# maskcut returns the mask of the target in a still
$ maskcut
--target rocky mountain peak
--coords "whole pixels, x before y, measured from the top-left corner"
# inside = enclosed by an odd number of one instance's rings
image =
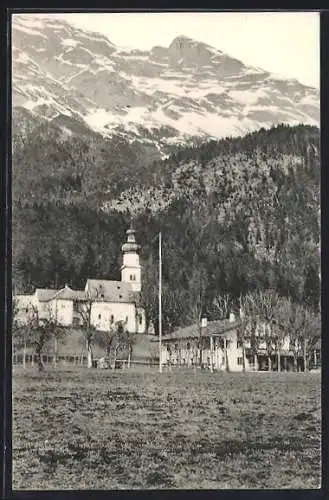
[[[240,135],[262,127],[269,127],[279,123],[319,125],[319,92],[296,81],[280,79],[261,69],[246,66],[241,62],[213,47],[184,35],[177,36],[168,47],[156,46],[149,51],[116,47],[105,35],[80,30],[62,20],[15,15],[13,19],[13,105],[25,108],[33,117],[52,120],[58,116],[71,118],[65,122],[79,121],[79,126],[107,136],[119,133],[130,141],[138,141],[155,145],[161,151],[170,145],[200,138],[216,138]]]

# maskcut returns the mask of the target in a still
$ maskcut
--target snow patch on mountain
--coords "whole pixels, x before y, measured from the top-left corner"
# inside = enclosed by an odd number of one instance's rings
[[[36,117],[50,119],[58,113],[74,117],[95,131],[108,135],[119,128],[128,140],[151,141],[160,149],[166,144],[180,143],[196,136],[213,138],[246,133],[263,126],[267,127],[278,122],[319,124],[319,91],[255,67],[247,66],[219,50],[185,36],[176,37],[168,47],[157,46],[148,51],[125,47],[117,47],[103,35],[78,29],[67,23],[51,17],[39,18],[28,15],[13,15],[13,104],[25,107]],[[164,126],[169,131],[163,136]]]
[[[45,39],[47,39],[47,37],[42,33],[41,32],[34,29],[29,28],[25,26],[19,25],[17,25],[16,28],[21,31],[28,34],[35,36],[37,36],[41,37]]]
[[[66,47],[76,47],[78,44],[77,40],[72,39],[68,38],[61,40],[62,45]]]

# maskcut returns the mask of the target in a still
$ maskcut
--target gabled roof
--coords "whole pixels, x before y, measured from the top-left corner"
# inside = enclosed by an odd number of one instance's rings
[[[67,286],[65,286],[65,287],[57,292],[51,299],[76,300],[82,301],[87,299],[85,291],[81,290],[74,290]]]
[[[38,288],[35,290],[35,294],[37,298],[40,302],[46,302],[50,300],[58,291],[59,290],[53,289],[46,289]]]
[[[220,335],[237,328],[241,324],[240,320],[231,321],[228,319],[220,320],[208,322],[207,326],[202,328],[202,336]],[[200,325],[196,323],[187,327],[178,329],[174,332],[163,337],[163,341],[169,340],[189,338],[198,338],[200,335]]]
[[[91,299],[96,301],[113,302],[131,303],[135,302],[135,295],[130,284],[125,282],[119,281],[104,280],[92,279],[88,279],[86,284],[86,288],[89,291]]]
[[[33,301],[34,295],[28,294],[22,294],[18,295],[15,295],[14,298],[16,301],[17,305],[22,306],[28,304]]]

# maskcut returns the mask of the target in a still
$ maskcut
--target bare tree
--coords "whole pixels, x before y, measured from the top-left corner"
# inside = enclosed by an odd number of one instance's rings
[[[98,345],[99,347],[105,351],[105,354],[107,358],[109,358],[114,341],[114,338],[116,334],[116,327],[113,319],[111,319],[108,329],[103,331],[95,331],[94,337],[93,339],[94,343]]]
[[[227,319],[231,310],[233,303],[232,297],[228,292],[223,294],[218,294],[214,297],[213,302],[213,307],[212,311],[216,319],[221,320]],[[226,371],[229,371],[229,364],[227,348],[227,343],[226,338],[224,338],[222,348],[223,346],[225,362],[225,367]]]
[[[19,320],[19,312],[20,312],[18,300],[14,296],[12,303],[12,332],[13,346],[14,350],[19,350],[23,349],[23,368],[26,369],[26,354],[29,334],[29,330],[27,325],[22,325]],[[29,318],[26,323],[29,324]],[[26,310],[27,315],[28,310]]]
[[[56,318],[52,314],[51,308],[49,306],[47,317],[41,318],[40,319],[37,307],[32,306],[28,319],[27,324],[20,326],[20,332],[24,339],[25,348],[30,347],[34,349],[37,359],[38,369],[41,373],[44,369],[43,356],[46,346],[55,339],[59,340],[64,338],[68,332],[67,329],[57,324]]]
[[[105,350],[107,358],[110,358],[112,368],[115,369],[117,360],[119,354],[126,358],[128,367],[130,367],[130,365],[135,338],[135,334],[128,331],[127,326],[128,318],[124,321],[115,322],[111,319],[109,327],[106,331],[96,331],[94,337],[94,342]]]
[[[290,350],[293,352],[294,364],[294,371],[297,371],[297,360],[299,356],[303,356],[304,370],[308,369],[310,354],[316,344],[321,337],[320,319],[320,315],[309,308],[299,304],[294,303],[290,298],[284,298],[280,300],[280,307],[278,311],[278,325],[282,332],[282,338],[289,337]]]
[[[310,355],[318,341],[321,339],[321,323],[320,314],[315,312],[308,308],[304,308],[303,316],[304,318],[304,328],[302,333],[303,337],[303,351],[304,371],[309,371]]]
[[[239,302],[240,318],[241,324],[238,330],[238,337],[242,344],[243,352],[245,356],[246,343],[249,342],[251,352],[254,358],[253,363],[256,370],[257,366],[257,357],[259,346],[259,336],[257,333],[257,328],[259,321],[259,309],[257,301],[257,294],[249,291],[245,296],[241,295],[239,298]],[[245,368],[245,359],[244,361],[244,370]]]
[[[253,316],[257,319],[257,323],[262,323],[267,356],[268,358],[268,367],[270,372],[272,369],[272,355],[276,348],[276,316],[279,297],[275,290],[269,289],[271,290],[260,290],[253,292],[250,297],[252,306],[254,310]]]
[[[80,301],[77,304],[77,311],[80,316],[82,324],[82,330],[83,330],[85,346],[87,351],[87,364],[88,368],[93,368],[93,352],[92,347],[94,336],[96,329],[91,322],[91,318],[92,306],[94,301],[90,298],[86,298],[86,300]]]
[[[217,319],[222,320],[227,318],[228,317],[233,304],[233,300],[231,294],[227,293],[222,293],[224,294],[218,294],[214,297],[213,301],[213,305],[212,312],[214,315],[214,319]]]
[[[246,370],[246,344],[247,340],[250,340],[250,325],[252,321],[255,309],[254,306],[253,297],[250,293],[244,296],[240,295],[239,300],[240,322],[237,332],[238,336],[238,341],[240,342],[242,350],[243,372],[247,371]]]

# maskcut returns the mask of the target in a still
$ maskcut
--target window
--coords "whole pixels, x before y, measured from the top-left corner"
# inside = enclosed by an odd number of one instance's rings
[[[98,314],[98,318],[100,321],[101,317],[101,314]]]
[[[61,308],[64,309],[65,308],[65,304],[61,304]]]
[[[133,280],[136,281],[136,277],[134,273],[133,278]]]
[[[134,280],[133,279],[132,275],[130,275],[130,281]]]
[[[110,322],[113,323],[114,321],[114,317],[113,313],[110,317]]]
[[[237,340],[237,348],[241,348],[242,346],[242,341],[241,340]]]
[[[103,300],[104,298],[104,294],[102,292],[101,297]]]
[[[191,349],[189,348],[191,347],[189,341],[187,344],[187,350]]]
[[[139,315],[139,323],[141,326],[143,322],[143,318],[142,315]]]
[[[242,357],[238,357],[237,360],[237,364],[241,366],[242,364],[243,366],[243,358]]]

